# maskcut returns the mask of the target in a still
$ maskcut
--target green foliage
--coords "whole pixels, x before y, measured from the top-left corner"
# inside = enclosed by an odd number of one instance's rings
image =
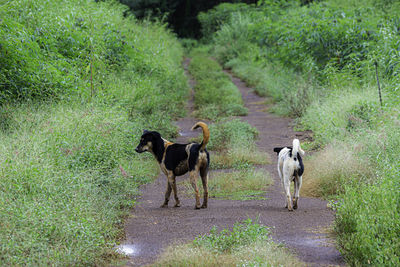
[[[217,6],[212,9],[207,10],[207,12],[199,12],[198,19],[201,25],[201,30],[202,36],[204,41],[209,41],[213,34],[219,30],[221,26],[228,22],[231,18],[232,13],[239,12],[244,12],[251,10],[251,6],[241,3],[235,4],[227,3],[223,3]]]
[[[254,91],[261,96],[270,96],[276,104],[272,110],[278,114],[295,116],[299,117],[304,113],[306,109],[316,96],[315,85],[309,81],[307,81],[300,75],[282,66],[278,63],[268,63],[262,64],[239,58],[235,58],[226,63],[225,66],[232,69],[233,73],[245,81],[249,86],[254,87]]]
[[[354,106],[353,107],[349,112],[348,117],[348,121],[346,127],[347,130],[358,129],[362,128],[360,129],[370,128],[374,126],[373,123],[374,123],[373,118],[377,116],[379,112],[379,107],[377,102],[368,102],[364,101],[366,102],[361,102]]]
[[[342,196],[342,200],[337,209],[337,217],[335,229],[339,233],[338,240],[341,251],[348,262],[352,265],[368,265],[395,266],[399,265],[399,261],[400,241],[399,236],[400,228],[399,224],[400,216],[398,210],[400,201],[399,164],[396,156],[399,152],[400,143],[399,126],[397,116],[395,123],[391,122],[381,128],[379,133],[364,137],[368,142],[368,146],[365,153],[378,164],[376,180],[371,184],[361,184],[346,188],[346,193]]]
[[[121,218],[134,203],[133,199],[139,185],[156,175],[154,163],[150,160],[144,161],[133,153],[133,140],[138,138],[141,128],[140,121],[133,122],[128,120],[126,113],[121,113],[119,108],[99,105],[89,105],[83,108],[70,103],[42,107],[26,106],[7,108],[11,114],[9,133],[1,133],[1,154],[0,187],[2,193],[0,197],[2,219],[0,232],[2,263],[8,265],[90,265],[94,263],[101,263],[113,248],[115,241],[121,234],[120,229]],[[126,174],[122,173],[121,168],[125,169]]]
[[[326,148],[322,153],[315,154],[315,175],[324,180],[315,182],[312,186],[318,186],[317,191],[324,195],[337,194],[338,198],[336,228],[341,251],[350,265],[397,266],[399,257],[399,214],[398,210],[399,188],[398,179],[399,117],[399,62],[398,45],[400,40],[399,29],[399,18],[400,4],[396,1],[335,1],[302,1],[303,7],[296,1],[259,1],[259,6],[243,12],[231,13],[229,20],[222,15],[224,22],[213,35],[213,54],[222,63],[242,78],[260,94],[271,96],[279,104],[273,108],[276,112],[300,117],[301,127],[312,131],[314,140],[312,146]],[[378,63],[378,71],[383,91],[383,107],[379,106],[374,63]],[[354,153],[347,153],[347,149],[354,149]]]
[[[334,140],[343,138],[349,135],[349,130],[352,128],[356,127],[355,123],[362,122],[359,116],[366,117],[370,117],[375,111],[372,113],[364,113],[362,116],[358,110],[360,103],[371,103],[370,106],[376,106],[376,102],[373,102],[369,99],[374,99],[376,95],[375,88],[365,88],[362,90],[356,90],[352,91],[351,89],[341,91],[331,95],[322,102],[315,102],[310,105],[301,120],[303,127],[314,131],[315,145],[321,145],[326,144]],[[350,125],[353,126],[349,128]]]
[[[158,169],[151,155],[138,155],[133,151],[144,128],[158,130],[165,136],[173,136],[177,131],[171,120],[183,114],[182,106],[188,93],[188,84],[181,65],[183,51],[179,43],[164,25],[146,21],[138,22],[132,17],[123,17],[124,7],[113,1],[45,1],[17,0],[0,5],[0,155],[1,166],[0,171],[0,260],[3,265],[15,266],[24,265],[42,266],[53,265],[71,266],[106,265],[115,252],[114,248],[122,233],[122,219],[134,205],[138,186],[149,181],[156,176]]]
[[[262,21],[263,17],[258,13],[254,13],[256,15],[252,15],[253,13],[233,13],[230,17],[229,23],[221,25],[220,30],[216,32],[214,37],[215,49],[215,54],[218,60],[223,63],[227,62],[241,55],[244,58],[247,54],[254,58],[254,54],[257,54],[259,49],[257,45],[253,43],[253,31],[251,25],[252,25],[261,18]]]
[[[227,120],[222,120],[210,125],[210,141],[207,147],[211,150],[217,150],[218,152],[213,158],[211,162],[211,168],[216,169],[221,169],[232,168],[241,170],[253,167],[254,165],[267,164],[269,160],[268,154],[258,150],[255,141],[258,135],[257,129],[249,124],[238,119],[225,119]]]
[[[233,227],[231,231],[227,229],[223,229],[222,231],[218,232],[215,226],[212,228],[209,234],[201,236],[196,237],[193,243],[196,246],[201,246],[213,251],[221,253],[238,249],[243,246],[253,243],[259,240],[265,240],[269,239],[269,231],[266,227],[256,223],[253,223],[251,219],[247,219],[240,223],[236,223]]]
[[[95,93],[102,94],[109,89],[103,82],[115,71],[136,71],[132,79],[141,80],[149,80],[148,75],[157,76],[149,86],[157,86],[159,90],[166,91],[164,95],[171,93],[182,95],[182,90],[175,90],[186,87],[182,69],[174,67],[179,63],[182,53],[180,46],[172,45],[175,41],[174,37],[168,35],[164,27],[158,24],[142,23],[135,23],[135,19],[131,17],[124,18],[122,14],[125,9],[111,1],[95,3],[91,1],[78,0],[70,2],[60,1],[51,3],[44,1],[21,0],[10,2],[0,8],[1,16],[6,18],[0,22],[0,51],[2,55],[0,59],[2,67],[0,71],[0,90],[2,103],[12,100],[56,97],[57,98],[69,98],[76,96],[87,98]],[[164,101],[158,101],[164,104],[153,103],[163,109],[168,109]],[[161,47],[157,45],[161,39],[166,43]],[[168,105],[175,104],[182,104],[181,100]]]
[[[221,172],[213,174],[213,177],[209,181],[209,188],[210,196],[220,198],[238,200],[244,200],[265,199],[265,192],[268,186],[272,184],[272,180],[265,172],[261,170],[257,170],[253,167],[242,170],[231,172]]]
[[[210,234],[197,237],[195,241],[188,244],[169,246],[153,266],[185,266],[202,267],[225,266],[305,266],[304,263],[279,244],[274,243],[269,237],[269,232],[267,228],[261,225],[254,223],[249,219],[235,225],[231,231],[224,229],[219,234],[215,228],[211,230]]]
[[[246,200],[265,199],[265,192],[269,186],[273,183],[271,177],[262,170],[257,169],[253,166],[247,166],[246,168],[239,170],[223,172],[213,172],[208,181],[209,195],[210,198],[215,198],[237,200]],[[184,194],[188,197],[193,197],[193,188],[189,180],[186,180],[182,182],[184,190]],[[200,181],[198,181],[198,187],[201,196],[203,193],[202,185]]]
[[[232,82],[229,76],[223,72],[221,66],[215,61],[209,58],[201,52],[194,52],[189,68],[190,72],[196,81],[195,90],[195,106],[198,110],[197,115],[201,117],[215,120],[216,118],[237,115],[247,115],[247,110],[243,105],[241,94],[236,86]]]
[[[210,125],[210,134],[211,138],[207,147],[212,150],[221,150],[225,149],[229,147],[240,146],[248,146],[258,135],[258,131],[256,128],[245,122],[243,122],[239,119],[232,119],[228,120],[223,120],[219,122]]]

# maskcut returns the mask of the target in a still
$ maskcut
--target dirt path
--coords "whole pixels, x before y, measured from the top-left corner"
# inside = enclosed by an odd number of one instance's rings
[[[126,240],[123,247],[130,256],[127,266],[138,266],[154,262],[163,249],[173,243],[190,241],[200,234],[207,233],[214,225],[221,229],[228,227],[232,227],[234,223],[249,218],[271,227],[274,239],[284,244],[288,247],[310,266],[343,265],[343,261],[340,254],[334,247],[334,240],[329,237],[326,230],[332,223],[334,219],[334,213],[326,207],[327,202],[317,199],[300,197],[298,210],[289,213],[284,207],[284,198],[276,168],[276,156],[271,149],[276,146],[289,145],[294,137],[302,138],[302,133],[295,133],[290,126],[290,119],[278,117],[265,111],[265,99],[256,95],[239,79],[232,77],[233,82],[239,87],[249,112],[248,116],[241,118],[260,130],[260,135],[257,144],[262,151],[268,152],[273,160],[273,164],[262,166],[274,178],[274,185],[269,188],[266,193],[267,200],[234,201],[230,200],[210,199],[208,209],[194,210],[194,198],[187,198],[181,193],[181,208],[160,209],[166,187],[166,178],[161,173],[156,181],[141,188],[142,195],[125,226],[126,234]],[[180,120],[176,123],[181,128],[181,135],[176,142],[185,143],[191,137],[201,134],[189,130],[197,120],[189,117]],[[177,177],[178,182],[188,177]],[[192,108],[192,101],[190,101],[188,109]],[[182,191],[178,188],[178,194]]]

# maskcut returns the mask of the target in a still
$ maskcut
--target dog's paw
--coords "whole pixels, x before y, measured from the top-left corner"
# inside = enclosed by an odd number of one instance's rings
[[[179,203],[177,203],[173,206],[176,207],[181,207],[181,204]]]
[[[204,204],[200,207],[203,209],[207,208],[207,206],[208,205]]]
[[[162,208],[168,208],[168,204],[163,204],[159,207]]]
[[[200,209],[202,207],[198,206],[195,206],[195,210]]]
[[[293,209],[297,209],[298,207],[298,199],[294,198],[293,203]]]

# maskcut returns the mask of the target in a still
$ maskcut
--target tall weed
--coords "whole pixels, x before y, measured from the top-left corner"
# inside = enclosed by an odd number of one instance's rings
[[[150,181],[156,175],[158,170],[150,156],[137,156],[133,149],[144,128],[157,129],[165,136],[177,134],[172,119],[182,115],[184,111],[181,107],[188,93],[187,81],[181,66],[183,51],[173,34],[162,23],[139,22],[132,17],[123,17],[124,7],[115,1],[47,1],[17,0],[0,5],[0,120],[0,163],[0,215],[0,260],[3,265],[15,266],[22,265],[44,266],[51,265],[106,265],[115,252],[114,247],[121,236],[123,218],[134,204],[139,185]]]

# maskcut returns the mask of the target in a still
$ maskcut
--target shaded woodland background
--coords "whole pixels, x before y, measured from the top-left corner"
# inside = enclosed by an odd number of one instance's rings
[[[121,3],[127,5],[132,13],[139,19],[143,19],[147,17],[160,18],[165,20],[181,38],[197,38],[201,37],[200,24],[197,18],[198,14],[203,11],[206,11],[219,4],[224,3],[242,3],[253,4],[257,3],[257,0],[238,1],[220,0],[202,0],[198,1],[184,0],[138,0],[140,1],[132,0],[120,0]]]

